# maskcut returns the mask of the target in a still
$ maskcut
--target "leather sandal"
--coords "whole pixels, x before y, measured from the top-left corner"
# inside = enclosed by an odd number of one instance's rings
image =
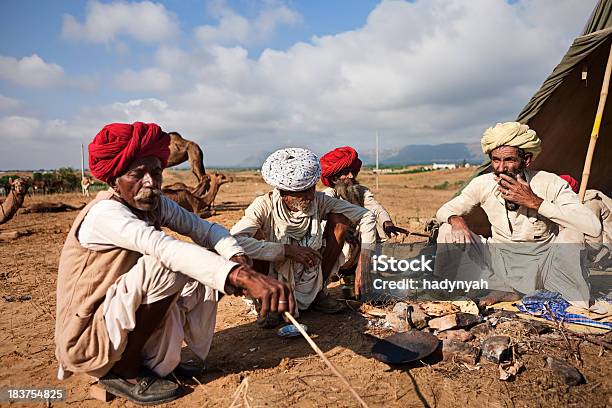
[[[133,384],[111,372],[100,378],[98,382],[100,386],[112,394],[123,397],[137,404],[144,405],[155,405],[175,400],[181,396],[181,391],[179,386],[175,383],[169,380],[161,378],[147,368],[143,368],[137,379],[137,383]]]

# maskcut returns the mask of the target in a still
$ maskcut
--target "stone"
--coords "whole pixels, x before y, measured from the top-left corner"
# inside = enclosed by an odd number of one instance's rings
[[[442,331],[451,329],[456,328],[466,328],[478,323],[482,322],[482,317],[478,315],[468,314],[459,312],[436,318],[429,321],[429,327],[437,330],[441,332]]]
[[[485,338],[490,336],[494,333],[494,329],[491,324],[487,321],[484,322],[476,325],[470,329],[470,333],[479,338]]]
[[[398,302],[394,305],[393,312],[400,318],[405,318],[407,315],[408,304],[404,302]]]
[[[392,330],[399,333],[409,331],[411,328],[404,316],[404,318],[400,318],[397,314],[393,312],[388,312],[385,319],[389,325]]]
[[[445,316],[435,318],[430,320],[428,324],[429,327],[438,331],[439,332],[450,329],[457,328],[457,321],[456,314],[450,314]]]
[[[471,365],[476,365],[480,351],[479,349],[459,341],[449,340],[443,340],[442,345],[442,350],[443,360],[445,361],[462,362]]]
[[[546,360],[548,367],[550,368],[554,375],[563,380],[565,384],[569,386],[573,386],[581,384],[585,382],[585,380],[581,373],[575,367],[563,360],[558,359],[553,357],[547,357]]]
[[[505,361],[509,361],[512,357],[512,350],[510,347],[510,336],[493,336],[488,338],[482,342],[482,356],[488,360],[497,364]]]
[[[448,330],[440,333],[438,336],[439,339],[444,340],[444,339],[457,341],[464,342],[469,341],[475,337],[469,332],[463,329],[459,329],[457,330]]]

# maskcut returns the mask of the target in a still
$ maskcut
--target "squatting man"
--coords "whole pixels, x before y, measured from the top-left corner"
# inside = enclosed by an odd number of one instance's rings
[[[261,170],[264,180],[273,187],[272,191],[256,198],[246,210],[244,217],[235,224],[230,231],[249,256],[255,260],[256,269],[287,284],[296,298],[298,310],[313,309],[326,313],[335,313],[342,310],[342,305],[326,294],[325,284],[332,271],[338,267],[338,257],[344,243],[346,231],[351,224],[358,224],[362,245],[371,248],[376,240],[376,221],[373,213],[364,208],[314,190],[321,174],[321,168],[318,157],[309,150],[301,148],[287,148],[276,151],[265,160]],[[267,316],[261,314],[258,323],[263,327],[274,327],[281,322],[277,314],[271,313]],[[369,259],[363,259],[357,269],[355,287],[357,294],[365,284],[361,282],[361,265],[369,265]],[[368,278],[368,273],[363,273],[364,277]],[[325,227],[321,221],[326,221]]]
[[[223,227],[201,219],[160,194],[162,171],[168,160],[170,138],[157,124],[132,123],[106,125],[89,144],[89,164],[92,175],[110,186],[109,190],[102,192],[81,211],[74,222],[61,252],[58,273],[55,341],[60,380],[74,373],[84,373],[98,378],[99,384],[110,392],[140,404],[158,404],[178,398],[181,394],[179,385],[165,378],[173,371],[178,375],[196,376],[201,367],[180,364],[182,341],[202,360],[206,360],[213,337],[219,293],[248,295],[261,302],[261,313],[295,311],[295,299],[287,284],[256,272],[248,266],[249,260],[234,238]],[[161,226],[190,237],[194,243],[178,240],[162,231]]]
[[[568,301],[578,306],[588,307],[590,299],[589,286],[585,278],[589,274],[580,252],[584,249],[584,235],[596,237],[601,233],[601,224],[591,211],[579,202],[578,197],[564,180],[555,174],[543,171],[530,170],[529,166],[541,151],[541,143],[535,132],[526,125],[515,122],[508,122],[491,127],[484,132],[481,142],[483,153],[490,157],[493,172],[475,177],[458,195],[440,208],[436,216],[441,225],[439,233],[435,267],[435,274],[440,277],[465,281],[485,279],[492,290],[481,302],[486,305],[503,300],[515,300],[537,289],[544,289],[560,293]],[[468,225],[464,216],[477,206],[482,207],[490,223],[492,236],[488,238],[475,234]]]

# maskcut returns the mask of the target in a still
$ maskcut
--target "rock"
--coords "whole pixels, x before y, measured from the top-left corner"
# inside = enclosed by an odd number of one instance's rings
[[[458,312],[461,311],[459,307],[448,302],[440,302],[433,301],[427,302],[420,303],[420,306],[425,313],[430,316],[439,317]]]
[[[442,345],[442,352],[444,361],[449,361],[462,362],[471,365],[475,365],[478,359],[479,353],[479,349],[462,342],[458,341],[450,340],[443,340]]]
[[[548,367],[550,368],[554,375],[563,380],[565,384],[569,386],[573,386],[584,383],[585,380],[581,373],[573,366],[565,361],[552,357],[547,357],[546,360]]]
[[[452,314],[433,319],[429,321],[429,327],[437,330],[442,331],[455,328],[465,328],[481,322],[482,318],[481,316],[465,313],[460,312]]]
[[[440,332],[445,330],[452,329],[457,327],[457,321],[456,314],[451,314],[444,316],[435,318],[430,320],[428,326],[433,329],[437,330]]]
[[[479,315],[475,315],[470,313],[458,313],[456,314],[457,318],[458,327],[463,328],[467,328],[479,323],[483,322],[483,318]]]
[[[408,304],[404,302],[397,302],[394,307],[393,309],[393,313],[394,313],[400,318],[406,318],[407,314]]]
[[[484,338],[488,337],[494,333],[494,329],[491,324],[487,321],[476,325],[470,329],[470,333],[471,333],[475,336],[480,338]]]
[[[429,318],[427,314],[416,304],[412,304],[407,306],[407,320],[409,324],[412,327],[416,329],[421,329],[427,326],[427,321]]]
[[[487,359],[497,364],[501,362],[507,361],[511,359],[512,355],[512,351],[510,347],[510,336],[493,336],[488,338],[482,342],[482,356]]]
[[[409,331],[411,328],[406,319],[404,318],[400,318],[397,314],[393,312],[386,313],[386,322],[388,323],[392,330],[399,333]]]
[[[457,330],[448,330],[441,333],[438,335],[438,339],[445,340],[443,339],[463,342],[469,341],[475,337],[469,332],[463,329],[459,329]]]

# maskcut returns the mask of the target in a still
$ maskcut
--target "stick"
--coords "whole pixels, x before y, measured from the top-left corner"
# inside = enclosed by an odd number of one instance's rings
[[[599,131],[607,98],[609,85],[612,68],[612,45],[610,51],[607,63],[600,95],[599,103],[593,127],[583,170],[579,194],[580,203],[583,203],[588,181],[590,175],[590,171],[596,143],[599,135]]]
[[[369,408],[365,401],[360,397],[347,380],[328,359],[316,344],[304,330],[301,326],[289,312],[284,312],[285,316],[292,322],[302,335],[308,342],[315,352],[322,358],[325,363],[332,371],[338,378],[340,378],[358,402],[365,408]]]

